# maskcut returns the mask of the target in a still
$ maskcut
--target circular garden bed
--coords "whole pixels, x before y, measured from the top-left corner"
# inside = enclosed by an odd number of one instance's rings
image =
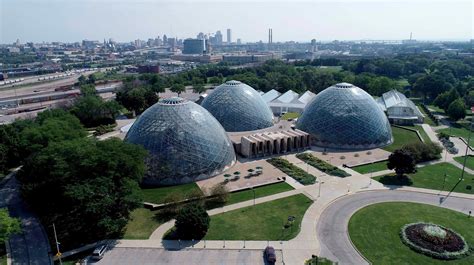
[[[450,260],[460,258],[466,256],[469,251],[469,245],[461,235],[450,229],[439,225],[427,223],[411,223],[403,226],[400,232],[400,235],[402,242],[414,250],[428,256],[439,259]]]

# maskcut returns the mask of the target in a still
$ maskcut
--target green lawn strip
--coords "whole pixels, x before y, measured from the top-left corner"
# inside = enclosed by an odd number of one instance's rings
[[[413,126],[402,126],[402,127],[413,130],[417,130],[420,134],[422,139],[423,139],[425,143],[430,143],[431,141],[429,137],[421,125],[415,125]]]
[[[289,176],[293,178],[299,182],[304,185],[307,185],[314,184],[316,180],[316,177],[306,172],[300,168],[294,165],[285,159],[281,158],[272,158],[267,160],[267,162],[268,162],[282,171]]]
[[[389,202],[385,203],[380,203],[368,206],[358,211],[351,217],[348,227],[351,240],[359,251],[370,261],[374,264],[468,264],[474,264],[474,255],[472,254],[468,257],[450,261],[445,261],[437,260],[411,250],[408,246],[404,245],[400,239],[399,233],[402,226],[409,223],[420,222],[430,222],[450,228],[461,234],[467,241],[469,245],[474,246],[474,218],[469,218],[464,214],[444,208],[423,204],[403,202]]]
[[[255,197],[258,198],[267,196],[283,192],[289,191],[295,189],[284,181],[279,183],[273,184],[255,188]],[[228,200],[225,205],[233,204],[253,199],[254,197],[252,190],[237,191],[239,192],[230,193]]]
[[[148,239],[152,232],[162,224],[171,219],[170,217],[164,216],[160,210],[153,211],[143,208],[138,208],[131,212],[130,219],[128,223],[125,228],[123,238],[126,239]]]
[[[401,185],[438,190],[450,191],[470,194],[474,194],[474,176],[467,173],[464,174],[464,181],[458,182],[461,175],[461,169],[449,163],[439,163],[432,165],[428,165],[417,169],[417,172],[413,174],[409,174],[410,178],[401,180],[394,174],[390,174],[373,178],[386,185]],[[446,178],[443,189],[444,176],[446,173]],[[467,189],[468,184],[473,188]]]
[[[392,126],[392,134],[394,138],[394,142],[391,145],[381,148],[387,151],[392,152],[402,147],[407,144],[413,143],[420,142],[420,140],[416,133],[416,132],[401,128]]]
[[[427,106],[428,109],[433,110],[431,111],[435,113],[433,114],[444,114],[445,112],[445,111],[437,106],[433,105],[427,105]]]
[[[188,183],[190,184],[186,184],[175,186],[155,188],[146,188],[141,190],[143,197],[145,202],[148,202],[158,204],[163,203],[163,201],[166,197],[168,195],[174,193],[178,193],[184,195],[188,193],[197,191],[202,193],[202,192],[196,183]]]
[[[288,112],[284,114],[281,118],[282,120],[295,119],[299,117],[301,115],[298,113],[292,112]]]
[[[469,137],[469,130],[462,126],[460,126],[458,127],[445,128],[443,129],[437,130],[437,132],[442,132],[447,134],[451,136],[460,137],[464,138],[467,142],[467,140]],[[471,135],[470,144],[470,146],[474,146],[474,135]]]
[[[352,169],[359,173],[363,174],[380,171],[387,170],[387,161],[379,161],[381,162],[377,162],[363,165],[357,166],[350,168]]]
[[[424,123],[425,123],[431,126],[436,126],[435,122],[432,120],[422,107],[418,104],[417,105],[419,109],[425,117],[424,118]]]
[[[302,194],[298,194],[292,196],[268,202],[231,211],[221,214],[211,216],[210,228],[204,239],[211,240],[288,240],[293,238],[299,233],[301,221],[305,212],[312,202],[309,198]],[[284,225],[288,223],[288,216],[294,216],[295,218],[292,227],[284,228]]]
[[[296,155],[297,158],[314,167],[318,169],[323,172],[333,176],[344,177],[350,176],[350,174],[349,174],[343,170],[336,167],[316,157],[309,153],[301,153]]]
[[[466,162],[466,167],[472,170],[474,170],[474,157],[472,156],[468,156]],[[464,160],[465,156],[461,156],[463,157],[454,157],[454,160],[459,163],[462,164],[464,164]]]

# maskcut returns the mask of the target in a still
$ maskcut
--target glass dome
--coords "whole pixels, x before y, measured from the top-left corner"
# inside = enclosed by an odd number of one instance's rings
[[[379,108],[375,100],[367,93],[363,90],[351,84],[345,83],[339,83],[324,90],[317,95],[306,107],[303,113],[296,124],[297,128],[311,134],[315,145],[323,147],[343,149],[368,149],[381,147],[391,144],[393,140],[391,129],[389,122],[383,111]]]
[[[226,131],[231,132],[251,131],[271,127],[273,124],[273,114],[268,106],[262,98],[260,94],[251,87],[241,82],[232,80],[225,83],[215,88],[213,92],[204,99],[201,105],[209,111],[222,125]]]
[[[233,147],[225,131],[216,119],[207,111],[199,105],[181,98],[176,97],[161,100],[146,110],[134,123],[126,135],[125,140],[132,143],[141,145],[150,152],[147,161],[148,171],[143,181],[144,185],[171,185],[189,183],[197,180],[209,178],[224,171],[233,165],[235,161],[235,155]]]

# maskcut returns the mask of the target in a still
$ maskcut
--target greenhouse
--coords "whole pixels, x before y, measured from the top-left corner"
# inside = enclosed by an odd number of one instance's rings
[[[271,127],[273,124],[273,114],[259,93],[251,87],[241,82],[232,80],[225,83],[215,88],[213,92],[208,95],[202,102],[202,106],[208,110],[222,125],[226,131],[231,132],[251,131]]]
[[[220,124],[210,113],[200,106],[192,102],[177,97],[162,100],[146,110],[134,123],[126,135],[125,140],[131,143],[142,145],[149,153],[147,160],[148,171],[143,181],[144,185],[171,185],[182,184],[208,178],[221,173],[233,165],[236,159],[233,147],[226,133]]]
[[[317,95],[306,107],[302,115],[298,120],[296,127],[301,130],[311,134],[315,145],[322,147],[341,149],[349,149],[353,150],[368,149],[382,147],[391,144],[393,140],[390,124],[386,116],[373,98],[366,92],[360,88],[348,83],[339,83],[324,90]]]

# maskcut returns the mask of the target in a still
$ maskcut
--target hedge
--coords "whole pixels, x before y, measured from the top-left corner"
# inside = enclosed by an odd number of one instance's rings
[[[323,172],[333,176],[344,177],[350,176],[350,174],[316,157],[309,153],[301,153],[296,155],[296,157],[300,159],[306,163],[318,169]]]
[[[314,184],[316,180],[316,177],[306,172],[300,168],[294,165],[285,159],[281,158],[272,158],[267,160],[267,162],[268,162],[282,171],[289,176],[293,178],[299,182],[304,185],[307,185]]]

